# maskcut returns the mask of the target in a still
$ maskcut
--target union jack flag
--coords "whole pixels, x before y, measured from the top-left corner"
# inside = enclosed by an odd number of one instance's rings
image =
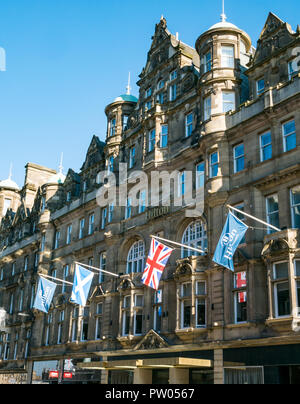
[[[158,290],[160,280],[163,272],[171,254],[175,250],[166,246],[154,239],[151,239],[151,245],[150,252],[148,257],[145,270],[142,278],[142,282],[146,285],[156,290]]]

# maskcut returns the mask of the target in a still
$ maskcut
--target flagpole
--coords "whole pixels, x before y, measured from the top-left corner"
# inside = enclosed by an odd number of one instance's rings
[[[89,265],[80,263],[75,261],[74,263],[76,264],[84,267],[93,269],[99,272],[105,273],[118,278],[121,277],[117,274],[112,273],[99,268],[94,267]]]
[[[278,232],[282,231],[281,230],[274,226],[269,224],[266,222],[251,215],[246,213],[245,212],[231,206],[232,205],[227,205],[227,208],[231,209],[242,214],[243,215],[248,217],[260,223],[277,231]]]
[[[195,251],[202,254],[205,254],[205,251],[188,246],[183,244],[179,243],[166,239],[151,235],[150,237],[161,241],[167,242],[174,245],[180,246],[186,249]]]
[[[73,283],[63,280],[49,276],[48,275],[40,274],[39,276],[42,278],[47,278],[58,281],[59,282],[65,283],[66,284],[74,286],[73,285]]]

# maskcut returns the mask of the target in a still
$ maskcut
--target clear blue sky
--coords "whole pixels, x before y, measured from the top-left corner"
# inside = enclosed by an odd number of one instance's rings
[[[173,33],[179,32],[181,41],[193,46],[198,36],[212,25],[220,20],[221,0],[206,1],[202,0],[152,0],[148,2],[133,0],[2,0],[0,7],[0,46],[6,50],[7,60],[7,71],[0,74],[0,180],[8,177],[10,161],[13,163],[13,179],[22,187],[24,180],[24,167],[27,162],[34,162],[57,170],[61,152],[64,152],[64,172],[71,168],[79,172],[93,134],[104,140],[106,127],[105,106],[125,91],[129,70],[132,76],[132,93],[138,96],[138,89],[135,84],[145,64],[155,26],[162,14],[166,17],[169,30]],[[243,29],[250,35],[255,46],[270,10],[290,24],[294,30],[300,21],[300,0],[254,0],[250,1],[226,0],[226,13],[229,21]]]

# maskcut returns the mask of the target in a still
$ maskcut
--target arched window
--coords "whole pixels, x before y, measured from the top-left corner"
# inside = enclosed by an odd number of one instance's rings
[[[184,244],[194,248],[198,248],[204,251],[207,249],[207,232],[205,223],[201,219],[191,223],[184,232],[182,240],[182,244]],[[195,251],[186,249],[187,248],[182,248],[182,252],[181,254],[182,258],[186,258],[190,256],[194,255],[196,256],[201,254]]]
[[[127,274],[139,272],[143,272],[145,268],[144,269],[145,253],[145,247],[144,242],[140,240],[140,241],[135,242],[132,246],[129,252],[127,260]]]

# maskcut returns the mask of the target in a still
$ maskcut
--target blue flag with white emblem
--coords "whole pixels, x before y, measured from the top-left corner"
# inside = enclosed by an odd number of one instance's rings
[[[48,313],[56,288],[56,284],[41,277],[39,283],[36,298],[34,304],[34,308],[41,311],[45,313]]]
[[[219,242],[217,246],[213,260],[216,263],[227,268],[232,271],[234,271],[234,263],[233,258],[237,248],[239,245],[248,229],[248,226],[230,212],[229,214],[224,228]]]
[[[75,274],[73,287],[71,299],[72,302],[84,307],[86,304],[91,285],[93,279],[94,273],[88,270],[77,264],[76,265],[75,270]]]

